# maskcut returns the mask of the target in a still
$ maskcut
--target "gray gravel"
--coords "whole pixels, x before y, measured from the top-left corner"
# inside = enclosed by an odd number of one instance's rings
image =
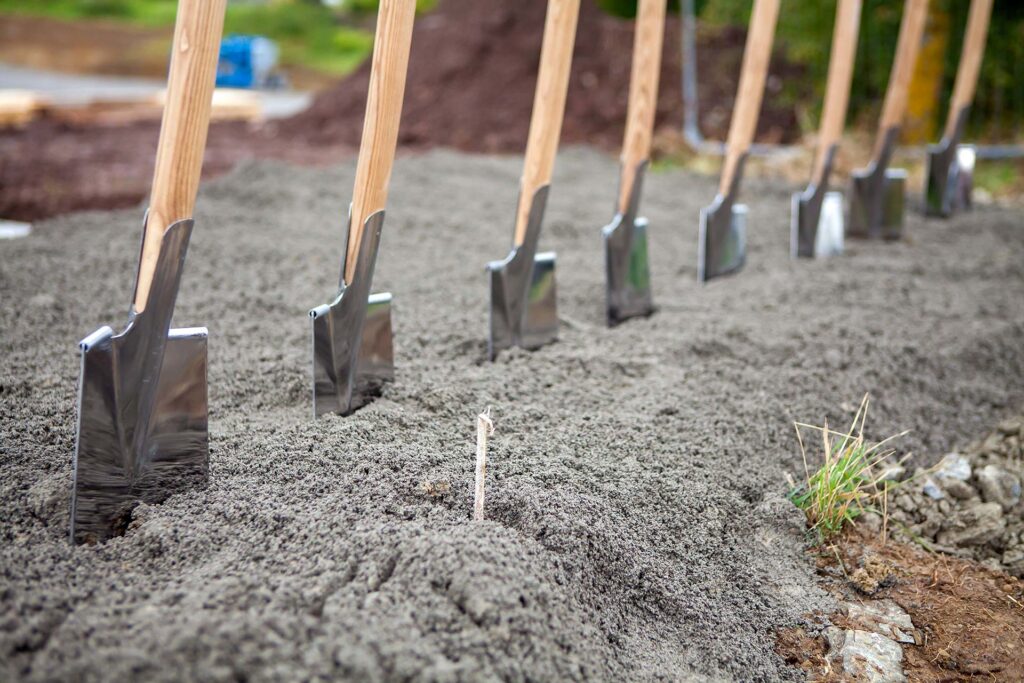
[[[649,175],[644,208],[651,221],[657,316],[608,330],[603,327],[603,277],[599,227],[609,219],[616,185],[614,160],[579,148],[561,155],[541,248],[557,249],[562,340],[536,353],[515,351],[487,364],[485,262],[507,253],[521,161],[438,152],[399,159],[377,281],[395,293],[398,379],[382,399],[349,418],[310,422],[308,308],[326,301],[337,278],[339,242],[355,164],[325,171],[265,163],[248,165],[204,188],[175,323],[210,326],[212,480],[208,488],[137,509],[129,534],[97,547],[69,548],[66,522],[77,374],[76,340],[102,324],[123,325],[134,271],[141,211],[71,215],[40,224],[32,236],[0,247],[0,680],[579,680],[782,679],[796,676],[773,651],[773,630],[830,603],[815,584],[799,514],[783,500],[786,472],[801,472],[792,421],[847,422],[864,392],[872,392],[871,437],[912,429],[904,447],[938,454],[980,432],[1024,403],[1024,232],[1020,213],[988,207],[943,223],[910,216],[905,243],[851,245],[845,258],[817,263],[788,261],[789,189],[778,183],[749,181],[744,192],[751,205],[750,262],[743,274],[701,287],[695,283],[697,209],[712,198],[715,180],[673,170]],[[474,415],[490,404],[495,420],[486,524],[471,524]],[[423,486],[445,482],[451,493],[432,498]]]

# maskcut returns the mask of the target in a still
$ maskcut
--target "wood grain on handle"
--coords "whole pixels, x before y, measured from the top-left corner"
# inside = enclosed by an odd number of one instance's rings
[[[525,237],[533,196],[537,189],[550,183],[563,120],[580,4],[580,0],[549,0],[547,10],[538,76],[528,138],[516,218],[514,245],[521,245]]]
[[[840,0],[837,8],[823,109],[817,151],[813,169],[812,178],[816,180],[820,178],[830,150],[840,139],[845,125],[855,60],[862,6],[862,0]]]
[[[947,138],[954,134],[960,110],[970,105],[974,97],[978,76],[984,53],[987,34],[994,0],[972,0],[971,6],[949,112],[945,132]]]
[[[780,0],[755,0],[745,47],[737,96],[726,145],[726,155],[721,176],[719,192],[725,195],[731,186],[740,158],[747,153],[753,141],[759,116],[771,54]]]
[[[165,105],[157,151],[154,175],[136,287],[134,305],[137,312],[144,310],[158,259],[164,232],[174,222],[192,217],[203,162],[226,4],[226,0],[179,0],[171,57]]]
[[[366,108],[353,194],[346,260],[345,279],[350,283],[354,275],[365,220],[374,213],[385,208],[390,177],[394,162],[404,94],[416,5],[416,0],[381,0],[379,6]]]
[[[906,111],[910,85],[920,49],[927,17],[928,0],[905,0],[904,12],[902,18],[896,52],[885,97],[875,149],[876,157],[885,142],[884,132],[890,128],[901,125]]]
[[[637,14],[627,116],[624,141],[621,159],[622,171],[618,209],[624,213],[628,208],[638,165],[649,159],[657,104],[665,19],[667,4],[666,0],[639,0]]]

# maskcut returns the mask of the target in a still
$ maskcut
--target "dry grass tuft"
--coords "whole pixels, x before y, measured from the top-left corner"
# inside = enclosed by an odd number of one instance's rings
[[[794,423],[802,454],[805,472],[805,481],[793,487],[787,497],[805,513],[811,528],[822,542],[839,533],[844,527],[866,512],[879,512],[885,520],[887,495],[894,484],[883,477],[895,450],[886,446],[891,440],[906,435],[906,431],[876,443],[868,443],[863,436],[868,409],[869,399],[865,394],[848,431],[839,432],[829,429],[827,420],[823,426]],[[823,465],[812,473],[809,465],[802,430],[812,430],[820,433],[823,447]]]

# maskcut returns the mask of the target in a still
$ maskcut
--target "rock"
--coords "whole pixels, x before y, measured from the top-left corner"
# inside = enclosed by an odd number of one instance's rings
[[[872,595],[882,588],[892,586],[895,582],[895,575],[890,565],[883,560],[875,556],[866,556],[862,561],[862,566],[854,571],[850,577],[850,581],[858,591],[867,595]]]
[[[997,428],[1000,433],[1009,436],[1019,434],[1024,424],[1021,419],[1015,418],[1011,418],[1000,423]]]
[[[914,634],[915,628],[910,617],[901,607],[890,599],[864,601],[863,603],[848,603],[846,607],[847,615],[859,625],[865,628],[898,642],[912,644],[917,643]]]
[[[952,546],[981,545],[999,538],[1004,531],[1006,522],[1002,515],[1002,506],[996,503],[980,503],[964,509],[947,521],[944,529],[937,536],[938,542],[944,545]]]
[[[883,463],[881,466],[881,471],[877,478],[878,481],[890,481],[897,482],[902,480],[905,476],[906,472],[906,468],[901,465],[893,463]]]
[[[1002,455],[1004,450],[1003,445],[1003,436],[997,433],[992,433],[981,443],[980,452],[984,454],[998,455]]]
[[[918,508],[913,496],[906,492],[898,492],[893,499],[894,506],[897,508],[909,513],[913,513]]]
[[[838,634],[839,629],[832,628],[826,633],[830,646],[828,658],[853,680],[874,683],[902,683],[907,680],[902,669],[903,654],[900,645],[881,635],[867,631],[847,629]]]
[[[943,519],[940,515],[928,515],[920,523],[912,525],[909,527],[914,536],[931,539],[935,537],[937,533],[942,529]]]
[[[951,497],[957,500],[962,501],[969,500],[978,496],[978,492],[967,483],[959,479],[945,478],[941,484],[943,490]]]
[[[997,503],[1005,510],[1009,510],[1021,500],[1021,481],[1014,475],[994,465],[988,465],[977,472],[976,480],[984,500],[988,503]]]
[[[950,479],[956,479],[965,482],[971,478],[972,470],[970,463],[965,457],[957,453],[950,453],[943,457],[934,470],[934,476],[937,480]]]
[[[877,533],[881,531],[883,524],[882,518],[879,514],[872,512],[866,512],[856,520],[856,524],[873,533]]]
[[[1017,546],[1007,550],[1003,555],[1001,559],[1001,563],[1007,573],[1020,578],[1024,578],[1024,546]]]
[[[936,482],[933,478],[929,476],[924,479],[922,483],[922,492],[929,497],[935,500],[940,500],[944,498],[945,494],[943,490]],[[904,509],[908,509],[906,506]]]

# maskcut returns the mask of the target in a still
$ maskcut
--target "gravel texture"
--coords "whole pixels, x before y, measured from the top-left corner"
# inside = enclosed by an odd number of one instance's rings
[[[326,171],[264,162],[247,165],[204,187],[175,322],[210,326],[211,480],[208,488],[137,509],[128,534],[100,546],[71,548],[65,537],[78,363],[75,341],[102,324],[123,325],[135,267],[141,210],[71,215],[39,224],[32,237],[0,246],[0,680],[578,680],[781,679],[797,675],[773,652],[774,630],[831,603],[816,586],[798,512],[783,500],[786,472],[802,472],[792,421],[847,423],[862,394],[872,392],[871,437],[912,429],[903,445],[918,452],[944,452],[1018,409],[1024,399],[1024,236],[1019,212],[985,207],[943,223],[908,217],[908,239],[899,243],[854,243],[840,260],[793,263],[788,258],[789,190],[779,184],[749,181],[750,255],[745,272],[703,287],[695,282],[697,210],[712,199],[716,180],[673,170],[649,174],[644,209],[652,224],[652,272],[659,314],[609,330],[604,327],[601,234],[616,193],[616,163],[592,150],[570,149],[560,158],[541,246],[557,250],[562,339],[537,353],[513,351],[487,363],[485,261],[504,256],[510,236],[521,160],[433,152],[398,160],[377,281],[394,292],[398,381],[378,401],[348,418],[310,419],[308,309],[331,296],[354,163]],[[486,524],[471,523],[475,414],[490,404],[494,419]]]

